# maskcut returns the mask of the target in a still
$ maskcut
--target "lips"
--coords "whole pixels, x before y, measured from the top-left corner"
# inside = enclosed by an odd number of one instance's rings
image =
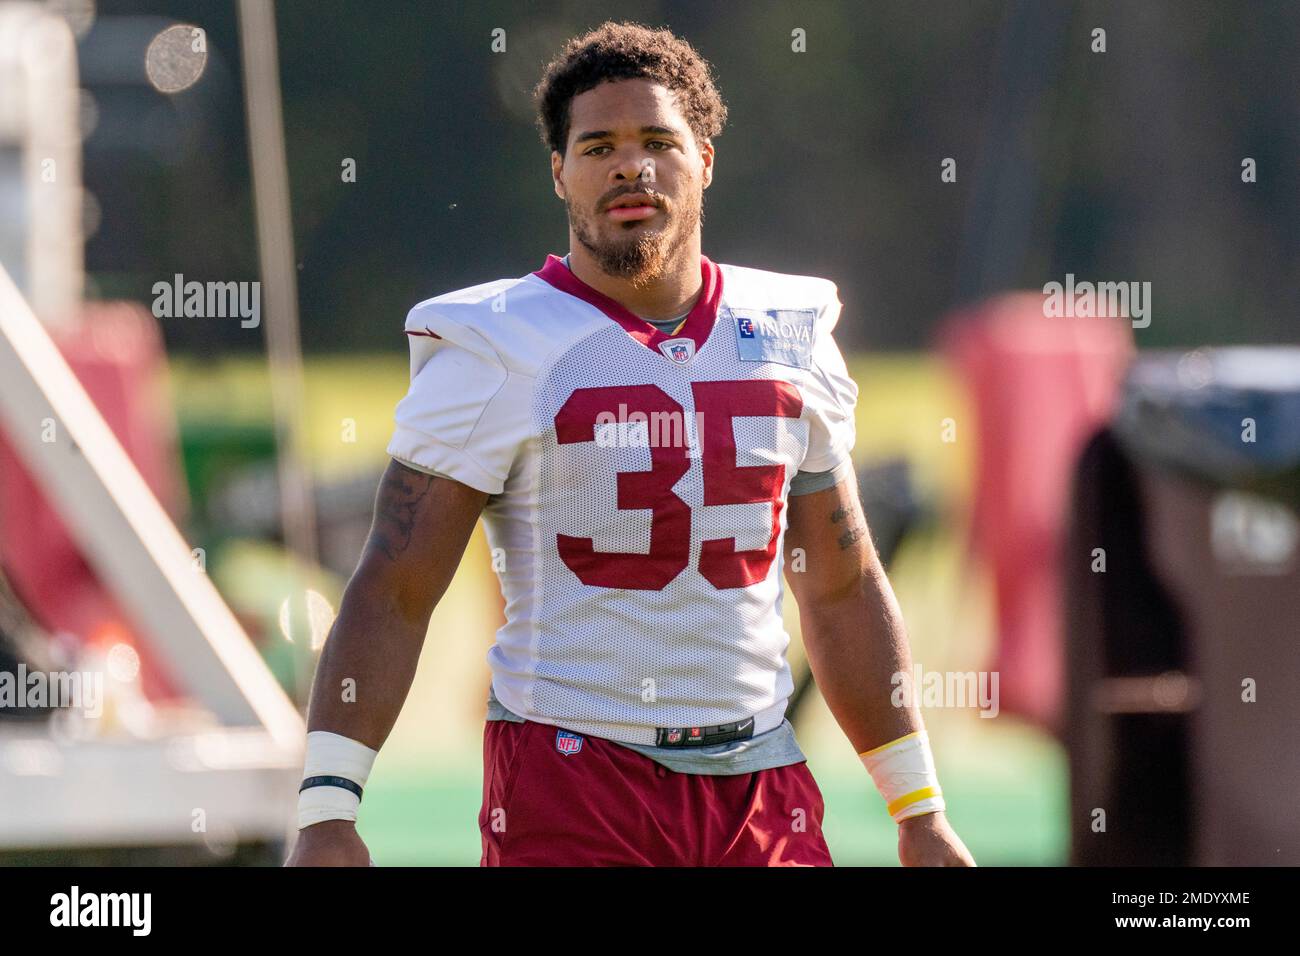
[[[606,215],[617,221],[633,221],[651,218],[659,208],[651,198],[642,194],[626,194],[614,200],[606,210]]]
[[[609,217],[617,221],[630,221],[648,219],[658,211],[656,206],[648,205],[627,207],[613,207],[606,212]]]

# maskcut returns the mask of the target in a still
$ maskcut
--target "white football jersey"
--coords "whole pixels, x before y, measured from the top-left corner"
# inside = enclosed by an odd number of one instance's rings
[[[390,456],[490,493],[483,517],[506,601],[506,619],[488,656],[495,694],[509,710],[528,719],[626,743],[656,744],[656,728],[705,727],[755,718],[755,736],[781,725],[792,685],[782,613],[782,549],[789,482],[798,471],[827,471],[845,462],[853,445],[857,388],[831,335],[841,307],[832,281],[701,261],[704,289],[677,336],[664,334],[583,282],[552,254],[540,271],[437,296],[414,307],[405,321],[411,351],[410,390],[398,406]]]

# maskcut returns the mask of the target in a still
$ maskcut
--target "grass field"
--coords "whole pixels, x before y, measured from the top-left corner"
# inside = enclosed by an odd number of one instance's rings
[[[433,618],[412,693],[370,780],[360,828],[379,863],[477,865],[480,850],[476,819],[481,793],[481,734],[488,673],[484,657],[500,619],[500,602],[480,527],[455,580]],[[904,545],[890,573],[909,629],[914,658],[926,671],[987,669],[993,648],[987,586],[965,556],[963,517],[970,472],[969,444],[940,442],[942,419],[963,419],[964,401],[941,365],[927,356],[897,355],[856,359],[849,364],[859,386],[857,461],[904,456],[939,517],[931,529]],[[1057,741],[1006,713],[987,720],[972,710],[925,710],[952,821],[981,864],[1060,865],[1068,851],[1066,761]],[[315,473],[326,479],[382,469],[394,406],[407,389],[406,355],[309,358],[307,365],[307,444]],[[819,698],[811,702],[796,732],[827,802],[826,834],[837,864],[896,864],[896,829],[851,747]],[[214,364],[175,362],[172,369],[173,392],[182,421],[259,422],[269,417],[269,389],[264,361],[242,360]],[[212,569],[224,593],[267,591],[248,563]],[[801,655],[795,604],[786,603],[793,658]],[[336,607],[345,581],[331,581],[325,594]]]

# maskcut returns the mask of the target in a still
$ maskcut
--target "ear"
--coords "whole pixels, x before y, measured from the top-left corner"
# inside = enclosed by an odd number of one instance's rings
[[[700,147],[700,151],[703,165],[702,174],[702,180],[703,188],[708,188],[712,181],[715,158],[715,151],[711,140],[706,139]]]
[[[562,178],[564,159],[558,151],[552,151],[551,158],[551,167],[554,191],[559,198],[565,199],[565,191]]]

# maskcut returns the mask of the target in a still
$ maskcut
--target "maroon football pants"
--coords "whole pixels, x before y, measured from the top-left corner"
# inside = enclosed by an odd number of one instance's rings
[[[674,772],[633,750],[602,738],[571,734],[549,724],[487,720],[484,739],[484,794],[479,819],[483,845],[482,866],[833,866],[822,832],[824,803],[806,762],[737,775],[715,776]]]

